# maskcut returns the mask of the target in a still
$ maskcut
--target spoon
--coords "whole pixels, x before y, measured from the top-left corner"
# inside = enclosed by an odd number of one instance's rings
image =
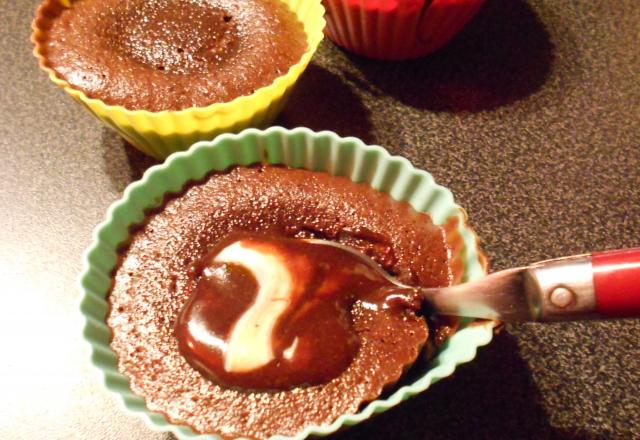
[[[405,289],[419,292],[435,313],[476,318],[497,319],[505,322],[558,321],[634,317],[640,317],[640,248],[606,251],[542,261],[526,266],[495,272],[481,279],[449,287],[420,288],[404,285],[390,275],[372,259],[355,249],[339,243],[317,239],[305,239],[308,243],[339,248],[356,256],[365,264],[401,290]]]

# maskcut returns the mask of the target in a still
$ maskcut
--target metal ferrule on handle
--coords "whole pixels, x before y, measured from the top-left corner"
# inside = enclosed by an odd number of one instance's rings
[[[630,317],[640,317],[640,248],[617,251],[603,252],[545,261],[534,264],[526,270],[524,284],[529,303],[536,320],[543,321],[554,321]]]
[[[556,321],[585,319],[598,317],[595,314],[596,303],[591,258],[590,254],[547,261],[534,264],[526,271],[524,284],[531,308],[536,320],[541,321]]]

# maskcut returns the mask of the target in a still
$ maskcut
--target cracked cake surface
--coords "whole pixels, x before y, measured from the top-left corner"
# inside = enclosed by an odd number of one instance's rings
[[[48,19],[43,53],[48,65],[63,79],[92,98],[99,99],[110,105],[119,105],[131,110],[178,110],[230,101],[239,96],[248,95],[286,73],[301,57],[307,46],[305,31],[295,15],[282,0],[77,0],[67,9],[56,0],[45,0],[39,11],[39,16]]]

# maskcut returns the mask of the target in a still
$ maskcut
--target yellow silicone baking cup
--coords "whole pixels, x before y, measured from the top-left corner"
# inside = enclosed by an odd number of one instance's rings
[[[307,66],[323,37],[323,30],[325,26],[324,9],[320,0],[280,0],[287,4],[303,25],[307,40],[307,49],[297,63],[290,67],[287,73],[275,79],[270,85],[260,88],[250,95],[242,96],[228,102],[214,104],[204,107],[197,107],[176,111],[168,110],[157,112],[142,110],[129,110],[121,106],[109,105],[98,99],[91,98],[59,77],[49,65],[44,50],[47,32],[55,15],[55,10],[61,6],[70,7],[70,0],[45,0],[38,9],[32,25],[33,32],[31,38],[34,45],[34,55],[38,58],[41,69],[48,73],[49,78],[106,125],[114,129],[131,144],[143,152],[156,158],[163,159],[173,152],[187,149],[192,144],[199,140],[209,140],[224,132],[238,132],[248,127],[264,127],[271,124],[283,107],[294,85]]]

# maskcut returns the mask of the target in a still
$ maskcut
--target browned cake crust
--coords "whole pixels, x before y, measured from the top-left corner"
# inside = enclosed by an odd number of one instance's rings
[[[120,105],[131,110],[142,109],[151,111],[176,110],[228,101],[270,84],[299,60],[306,48],[305,32],[293,12],[280,0],[76,0],[71,8],[63,8],[57,0],[45,0],[38,13],[51,18],[43,47],[48,65],[62,78],[91,97],[112,105]]]
[[[408,310],[402,313],[368,310],[356,304],[352,310],[353,322],[361,344],[353,362],[341,375],[326,384],[277,392],[254,392],[225,389],[207,380],[191,367],[179,353],[174,327],[178,315],[195,286],[193,263],[206,254],[206,250],[233,231],[263,231],[290,236],[329,238],[351,245],[370,254],[403,282],[428,286],[447,285],[451,280],[448,255],[442,230],[432,224],[429,217],[366,186],[326,174],[275,167],[233,168],[227,173],[215,174],[168,201],[163,209],[148,216],[147,221],[133,232],[131,243],[122,253],[109,300],[111,305],[107,323],[113,331],[112,347],[118,356],[119,369],[130,378],[133,391],[144,397],[150,410],[163,412],[175,423],[188,425],[201,432],[215,432],[227,437],[245,436],[263,438],[276,434],[292,435],[310,424],[330,423],[343,413],[354,413],[365,402],[375,399],[384,387],[398,380],[403,370],[414,362],[428,336],[425,320]]]

